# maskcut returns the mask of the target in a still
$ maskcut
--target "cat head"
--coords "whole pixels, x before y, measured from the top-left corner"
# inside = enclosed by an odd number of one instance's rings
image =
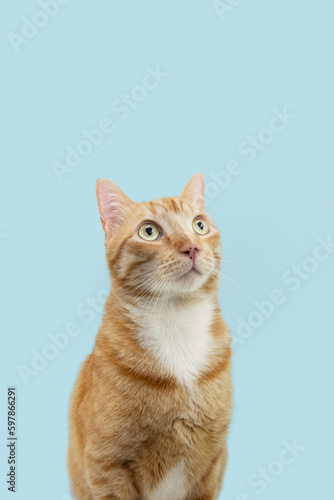
[[[162,295],[177,296],[191,294],[201,291],[207,293],[216,289],[220,265],[220,240],[219,233],[205,210],[204,203],[204,177],[197,173],[187,184],[180,197],[172,197],[138,203],[134,202],[109,180],[101,179],[97,181],[97,198],[101,221],[106,237],[106,255],[112,280],[118,288],[136,296],[153,295],[157,297]]]

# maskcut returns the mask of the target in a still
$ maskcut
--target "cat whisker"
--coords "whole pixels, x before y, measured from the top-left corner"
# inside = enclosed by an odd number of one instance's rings
[[[124,314],[124,311],[129,311],[129,306],[134,305],[139,302],[141,298],[145,295],[145,292],[151,292],[151,290],[147,287],[150,286],[156,286],[159,282],[160,281],[157,277],[153,277],[146,285],[145,283],[145,288],[143,291],[139,291],[139,293],[133,297],[132,296],[132,300],[127,300],[132,294],[133,293],[124,294],[121,300],[120,297],[116,298],[115,294],[113,297],[123,309],[120,313],[116,318],[116,319],[122,314]]]
[[[144,326],[146,322],[146,318],[152,304],[158,293],[163,287],[163,286],[168,278],[167,276],[164,276],[160,281],[158,288],[154,294],[153,295],[147,307],[147,312],[144,319]],[[154,309],[154,307],[150,315],[148,319],[150,319]]]

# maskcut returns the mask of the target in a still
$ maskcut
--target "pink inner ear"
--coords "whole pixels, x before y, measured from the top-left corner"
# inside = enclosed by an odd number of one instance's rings
[[[121,222],[125,212],[133,202],[112,182],[106,179],[98,179],[96,187],[96,192],[98,205],[102,226],[104,230],[107,234],[111,234],[113,230],[119,222]]]
[[[112,186],[111,182],[105,179],[100,179],[97,183],[96,190],[98,206],[101,218],[105,223],[112,217],[113,207],[114,204],[112,203],[113,195]]]
[[[191,204],[199,210],[204,210],[205,198],[205,182],[203,174],[195,174],[190,180],[183,191],[182,195],[189,200]]]
[[[204,182],[201,175],[197,175],[194,180],[192,187],[193,191],[193,196],[195,200],[197,199],[204,200]]]
[[[120,216],[119,212],[120,210],[120,200],[117,200],[117,195],[119,195],[117,186],[110,181],[105,179],[100,179],[97,183],[96,190],[98,206],[100,214],[101,222],[103,229],[107,234],[111,234],[114,228],[119,220]]]

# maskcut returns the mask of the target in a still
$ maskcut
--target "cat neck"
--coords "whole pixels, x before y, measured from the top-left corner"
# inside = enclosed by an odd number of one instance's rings
[[[218,303],[216,294],[197,297],[179,298],[168,299],[168,301],[158,300],[151,304],[147,303],[145,308],[137,305],[129,306],[129,314],[137,326],[136,335],[141,345],[153,354],[160,363],[171,375],[175,376],[180,384],[191,388],[202,372],[209,366],[211,354],[214,348],[215,341],[211,330],[218,307]]]
[[[217,292],[209,294],[199,293],[200,294],[178,295],[171,296],[167,299],[164,297],[148,297],[136,303],[129,302],[126,307],[132,319],[143,327],[149,327],[152,320],[159,321],[164,324],[173,321],[177,323],[182,323],[183,319],[189,320],[188,314],[190,310],[194,316],[203,314],[203,309],[207,308],[210,303],[213,308],[218,304]]]

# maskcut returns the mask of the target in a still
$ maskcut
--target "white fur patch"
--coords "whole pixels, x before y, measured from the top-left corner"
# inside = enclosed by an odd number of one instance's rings
[[[162,480],[153,491],[145,495],[145,500],[184,500],[187,494],[186,479],[184,472],[184,465],[182,461],[174,467],[174,468],[170,470]]]
[[[156,357],[168,372],[175,376],[180,384],[191,388],[200,374],[208,365],[208,358],[213,346],[213,339],[209,331],[215,306],[213,299],[209,297],[204,300],[186,305],[181,305],[176,302],[163,304],[163,306],[152,306],[152,310],[139,319],[141,326],[139,333],[141,343]]]

